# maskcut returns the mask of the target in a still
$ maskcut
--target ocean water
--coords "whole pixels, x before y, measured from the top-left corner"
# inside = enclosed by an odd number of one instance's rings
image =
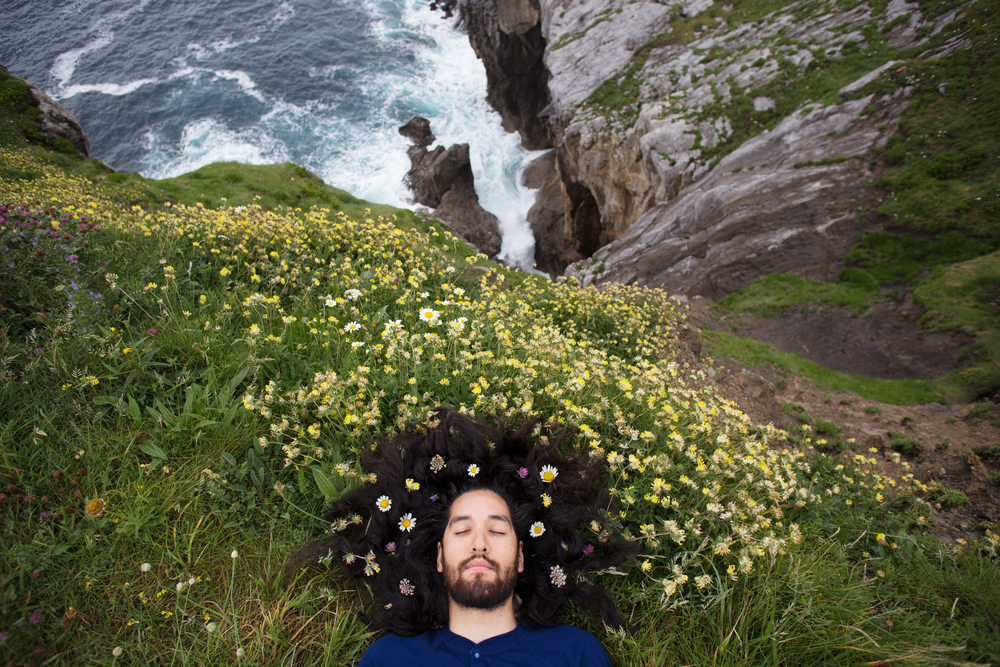
[[[92,154],[116,168],[155,178],[172,177],[214,162],[233,160],[256,164],[292,161],[306,167],[329,183],[370,201],[412,208],[402,178],[408,170],[407,142],[397,130],[414,115],[428,117],[439,144],[468,143],[480,202],[501,220],[502,257],[522,268],[531,265],[535,245],[525,218],[536,193],[519,185],[519,172],[535,155],[522,149],[517,135],[504,132],[498,115],[485,103],[486,73],[463,35],[422,0],[0,0],[0,62],[71,109],[90,137]]]

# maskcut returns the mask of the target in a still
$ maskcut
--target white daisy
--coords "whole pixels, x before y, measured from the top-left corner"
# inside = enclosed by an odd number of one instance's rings
[[[468,468],[468,473],[471,477],[475,477],[480,471],[479,465],[475,464],[471,464]]]
[[[387,512],[391,508],[392,502],[390,498],[386,495],[382,495],[376,500],[376,505],[379,510],[383,512]]]
[[[438,318],[440,314],[439,312],[434,310],[431,308],[422,308],[419,312],[419,318],[426,322],[430,322]]]
[[[541,478],[543,482],[548,483],[552,482],[558,475],[558,471],[556,467],[548,465],[542,467],[541,472]]]
[[[402,516],[399,521],[398,525],[401,531],[410,532],[414,527],[416,522],[411,513],[407,513]]]
[[[335,307],[336,303],[334,299],[328,297],[325,301],[325,305],[328,307]]]
[[[361,325],[355,321],[348,323],[344,328],[344,333],[348,333],[359,330],[361,329]]]
[[[534,538],[539,537],[545,533],[545,528],[543,522],[537,521],[530,526],[529,530],[529,534]]]

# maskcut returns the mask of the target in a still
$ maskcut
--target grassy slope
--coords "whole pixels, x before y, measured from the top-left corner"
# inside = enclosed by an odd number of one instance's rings
[[[857,245],[847,255],[839,280],[827,283],[790,276],[767,276],[720,302],[734,312],[753,312],[767,316],[808,303],[848,307],[857,314],[879,299],[900,298],[910,291],[918,304],[928,309],[922,326],[965,331],[977,339],[970,356],[973,365],[938,382],[938,400],[971,400],[1000,391],[1000,322],[989,305],[1000,293],[998,276],[1000,240],[1000,188],[1000,137],[995,120],[1000,111],[1000,91],[996,74],[1000,69],[1000,50],[993,27],[1000,18],[995,3],[976,2],[951,29],[971,41],[971,46],[939,60],[920,60],[915,53],[894,55],[905,59],[905,68],[870,85],[866,92],[888,92],[898,86],[913,86],[911,101],[901,124],[901,133],[874,157],[884,165],[880,201]],[[920,3],[923,11],[938,12],[946,9],[946,3]],[[870,383],[858,392],[881,393],[881,383]],[[807,374],[824,381],[817,373],[806,370]]]
[[[242,654],[248,664],[330,665],[355,662],[371,637],[357,618],[366,598],[323,565],[281,576],[291,549],[330,527],[317,517],[331,498],[355,481],[357,450],[404,420],[424,420],[427,408],[444,403],[516,417],[536,411],[584,432],[570,442],[608,457],[607,481],[622,510],[607,517],[607,527],[642,540],[646,555],[619,573],[603,576],[639,630],[615,636],[570,609],[569,619],[601,636],[615,664],[857,664],[882,659],[910,663],[1000,660],[997,539],[966,549],[941,546],[921,534],[929,512],[919,482],[894,487],[862,461],[839,462],[811,452],[810,442],[749,424],[734,407],[690,386],[687,372],[670,363],[669,335],[682,319],[662,293],[633,289],[581,290],[491,268],[438,230],[399,227],[342,209],[364,203],[340,200],[341,211],[199,206],[226,196],[230,203],[253,200],[251,183],[271,182],[261,201],[281,202],[302,192],[297,169],[216,166],[182,183],[145,182],[130,175],[103,182],[100,164],[30,146],[8,134],[0,155],[0,205],[7,206],[4,223],[0,275],[0,475],[0,660],[17,664],[219,664]],[[659,478],[672,486],[673,507],[653,488]],[[427,306],[441,313],[436,327],[417,316]],[[731,509],[723,516],[708,506],[714,500]],[[669,519],[674,538],[655,532]],[[399,319],[405,335],[384,326]]]

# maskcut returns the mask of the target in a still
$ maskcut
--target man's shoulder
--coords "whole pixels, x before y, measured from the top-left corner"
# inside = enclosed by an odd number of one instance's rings
[[[527,630],[521,641],[537,656],[546,658],[545,663],[550,664],[591,665],[611,665],[601,642],[588,631],[569,625],[558,625],[553,627],[546,627]]]
[[[416,636],[406,637],[394,634],[388,634],[375,641],[366,651],[358,667],[377,667],[381,665],[395,664],[400,661],[417,664],[429,653],[433,651],[439,640],[439,631],[429,631]]]

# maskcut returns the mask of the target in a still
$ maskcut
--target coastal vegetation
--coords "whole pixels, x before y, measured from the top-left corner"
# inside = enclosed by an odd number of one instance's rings
[[[936,382],[940,400],[973,400],[1000,392],[1000,332],[994,303],[1000,293],[1000,228],[997,224],[1000,196],[997,186],[1000,137],[993,119],[1000,111],[1000,92],[995,74],[1000,64],[1000,50],[993,26],[998,17],[995,4],[981,2],[968,5],[951,33],[945,30],[909,51],[893,51],[885,40],[885,31],[866,30],[865,56],[879,52],[880,62],[892,59],[900,62],[853,95],[906,91],[910,99],[897,134],[875,153],[870,165],[874,177],[867,203],[860,210],[858,239],[844,258],[838,277],[824,282],[779,273],[766,276],[719,301],[729,311],[773,317],[806,307],[847,309],[857,317],[881,301],[901,301],[909,296],[924,311],[921,328],[969,334],[975,341],[962,353],[965,367]],[[811,86],[812,79],[849,64],[850,58],[833,60],[816,57],[801,74],[789,69],[787,77],[772,80],[770,93],[776,101],[775,118],[781,118],[821,87],[826,93],[809,98],[823,104],[836,100],[838,88],[854,79],[834,77],[827,86]],[[936,41],[961,37],[967,45],[943,57],[928,58]],[[937,16],[950,7],[942,4],[920,3],[927,17]],[[715,150],[731,150],[747,137],[736,130],[731,141]],[[732,118],[740,103],[726,104],[715,110]],[[734,129],[747,126],[733,120]]]
[[[756,424],[710,389],[704,371],[681,362],[675,340],[686,313],[662,292],[619,286],[586,289],[523,274],[486,261],[441,227],[405,211],[370,206],[326,185],[297,166],[215,165],[166,182],[115,172],[13,129],[23,110],[0,107],[6,133],[0,156],[0,465],[0,657],[7,664],[339,664],[357,660],[372,637],[361,620],[370,598],[339,575],[335,553],[301,570],[287,567],[295,548],[338,526],[323,520],[324,506],[366,479],[357,457],[378,437],[430,422],[435,405],[451,405],[478,417],[498,416],[512,423],[534,413],[571,434],[564,443],[604,462],[610,501],[592,539],[618,534],[643,544],[642,556],[597,578],[613,592],[635,632],[612,634],[575,608],[566,619],[598,634],[616,664],[898,664],[983,663],[1000,660],[999,537],[990,529],[981,543],[941,544],[929,533],[932,503],[962,500],[916,479],[903,453],[875,449],[828,455],[837,427],[802,415],[799,427],[785,431]]]

